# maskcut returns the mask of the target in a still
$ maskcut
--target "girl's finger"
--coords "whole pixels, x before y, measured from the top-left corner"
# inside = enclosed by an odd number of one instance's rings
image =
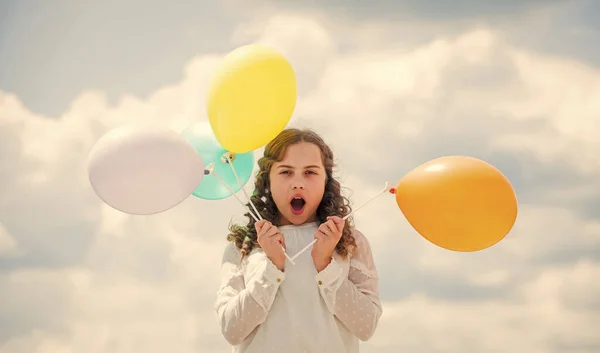
[[[332,235],[336,234],[338,231],[338,230],[334,222],[330,220],[324,223],[324,224],[328,230],[331,234]]]
[[[319,230],[316,232],[315,233],[314,238],[318,240],[319,241],[326,241],[326,237],[327,238],[325,234]]]
[[[273,226],[272,226],[267,230],[269,231],[266,231],[264,236],[270,238],[274,236],[279,233],[280,233],[277,227]]]
[[[324,223],[319,226],[318,231],[322,232],[324,235],[328,235],[328,234],[330,230],[326,223]]]
[[[264,235],[265,234],[266,234],[271,231],[274,227],[272,224],[268,223],[266,223],[262,230]]]
[[[281,246],[285,249],[283,250],[287,250],[286,244],[285,243],[285,239],[282,238],[280,242]]]
[[[283,236],[279,231],[277,234],[272,237],[273,240],[280,244],[280,245],[285,246],[285,240]]]
[[[264,226],[268,221],[263,219],[258,222],[255,223],[255,228],[257,232],[257,234],[260,234]]]

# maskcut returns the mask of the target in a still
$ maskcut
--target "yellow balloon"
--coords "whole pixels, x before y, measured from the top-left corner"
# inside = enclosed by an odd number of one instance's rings
[[[245,153],[261,147],[265,145],[282,131],[290,120],[296,105],[297,91],[297,85],[294,71],[290,63],[278,52],[266,46],[253,44],[240,47],[229,53],[224,59],[213,78],[207,99],[207,112],[211,127],[217,139],[224,149],[236,153]]]
[[[483,250],[496,244],[508,234],[514,225],[518,211],[517,199],[513,188],[509,181],[498,169],[483,161],[475,158],[462,156],[447,156],[432,160],[419,166],[404,176],[399,182],[395,191],[397,204],[409,223],[419,234],[432,243],[448,250],[468,252]]]

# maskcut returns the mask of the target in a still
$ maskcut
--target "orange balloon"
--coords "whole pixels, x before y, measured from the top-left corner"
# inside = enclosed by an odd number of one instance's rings
[[[498,169],[479,159],[463,156],[446,156],[424,163],[405,175],[397,184],[395,195],[397,204],[409,223],[419,234],[432,243],[448,250],[468,252],[483,250],[499,242],[510,232],[516,220],[518,209],[516,194],[510,182]]]

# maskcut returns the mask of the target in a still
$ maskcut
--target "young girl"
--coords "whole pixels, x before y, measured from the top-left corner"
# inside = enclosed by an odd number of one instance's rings
[[[286,129],[265,147],[264,156],[258,161],[259,169],[251,199],[264,220],[257,222],[247,213],[249,220],[247,227],[233,226],[228,237],[229,243],[225,250],[221,269],[222,280],[215,305],[223,335],[233,347],[233,352],[256,353],[279,352],[294,353],[354,353],[359,351],[359,340],[366,341],[373,335],[383,311],[378,294],[378,277],[369,243],[365,236],[351,226],[351,217],[345,221],[341,219],[351,211],[347,201],[341,194],[340,185],[333,177],[333,153],[321,138],[310,130]],[[298,255],[293,264],[285,258],[284,248],[289,256],[293,256],[316,238],[312,250]]]

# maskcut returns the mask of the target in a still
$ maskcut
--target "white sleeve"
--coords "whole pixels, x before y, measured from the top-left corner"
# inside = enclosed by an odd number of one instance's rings
[[[221,284],[217,296],[215,307],[221,327],[222,334],[231,345],[238,345],[259,325],[265,321],[280,285],[285,278],[285,274],[276,267],[268,258],[261,249],[255,249],[247,258],[245,267],[240,263],[241,252],[233,243],[229,243],[224,252],[221,268]]]
[[[363,341],[370,339],[375,331],[382,313],[382,306],[379,298],[378,281],[378,276],[371,249],[367,239],[363,234],[355,230],[354,235],[357,246],[354,254],[347,260],[342,259],[338,256],[334,256],[330,264],[322,271],[315,276],[321,295],[330,311],[334,315],[357,337]],[[349,267],[348,272],[344,271],[344,267]]]

